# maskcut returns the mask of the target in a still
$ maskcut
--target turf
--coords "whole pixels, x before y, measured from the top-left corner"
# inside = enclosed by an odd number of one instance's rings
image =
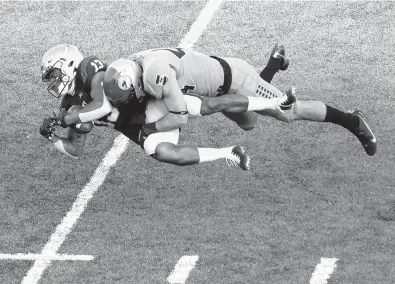
[[[395,198],[393,189],[394,149],[393,105],[391,95],[395,93],[393,2],[274,2],[230,2],[224,3],[196,45],[195,49],[211,54],[244,58],[260,70],[265,63],[272,47],[277,42],[285,45],[291,64],[288,70],[277,74],[273,83],[281,89],[295,85],[299,99],[321,100],[344,111],[356,107],[363,110],[377,137],[378,151],[375,157],[368,157],[356,138],[337,125],[309,122],[283,123],[261,116],[255,130],[245,133],[221,115],[194,120],[182,131],[181,144],[215,147],[242,144],[252,156],[252,170],[247,172],[227,167],[223,161],[187,167],[178,167],[159,163],[145,156],[138,146],[130,145],[89,204],[86,210],[61,248],[59,253],[95,255],[91,262],[54,262],[44,274],[40,283],[166,283],[166,278],[182,255],[199,255],[200,259],[186,283],[308,283],[315,266],[322,257],[338,257],[339,261],[329,283],[391,283],[395,278],[393,224],[377,218],[377,210]],[[176,46],[204,6],[205,2],[99,2],[16,2],[4,2],[1,12],[1,42],[3,66],[0,78],[0,99],[3,110],[0,114],[1,183],[0,188],[0,253],[39,253],[119,133],[98,127],[90,134],[83,157],[75,161],[59,154],[37,133],[41,120],[58,106],[59,101],[49,96],[39,79],[39,67],[42,54],[49,47],[64,42],[78,45],[85,54],[93,54],[108,62],[146,48]],[[33,262],[0,260],[0,283],[20,283]]]

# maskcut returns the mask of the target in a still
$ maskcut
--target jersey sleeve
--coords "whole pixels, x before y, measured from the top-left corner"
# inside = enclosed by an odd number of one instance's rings
[[[143,67],[143,78],[144,90],[150,95],[158,99],[162,98],[163,94],[163,86],[167,83],[170,73],[170,66],[162,60],[153,60],[144,66]]]
[[[163,87],[168,81],[172,70],[177,71],[180,65],[180,60],[173,52],[166,50],[158,50],[154,51],[145,57],[142,63],[143,69],[143,78],[144,90],[150,95],[158,99],[162,98],[163,94]]]

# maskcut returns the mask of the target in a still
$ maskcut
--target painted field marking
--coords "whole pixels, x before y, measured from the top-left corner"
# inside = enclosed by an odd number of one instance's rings
[[[89,261],[94,259],[94,256],[88,255],[75,255],[59,254],[55,254],[52,256],[47,256],[50,260],[63,261],[69,260],[78,261]],[[15,254],[0,254],[0,259],[5,260],[36,260],[41,257],[41,254],[36,254],[30,253],[26,254],[19,253]]]
[[[339,260],[336,258],[321,258],[320,263],[316,266],[309,283],[312,284],[326,284],[331,275],[336,267],[336,262]]]
[[[33,265],[22,280],[22,284],[36,284],[41,278],[43,273],[50,265],[54,257],[79,218],[85,209],[89,201],[104,181],[111,167],[114,166],[119,158],[126,149],[129,141],[124,135],[119,135],[115,139],[112,147],[103,159],[94,173],[89,182],[83,189],[75,201],[70,210],[57,227],[42,251],[35,260]],[[202,32],[205,30],[216,10],[218,10],[223,0],[210,0],[203,9],[196,20],[192,25],[190,31],[187,33],[178,46],[181,47],[192,47],[199,38]]]
[[[53,259],[60,247],[85,209],[90,199],[104,181],[110,169],[116,162],[124,151],[125,151],[128,144],[128,138],[122,135],[115,138],[113,147],[110,150],[105,156],[89,181],[77,197],[71,209],[63,219],[61,223],[56,227],[55,231],[51,236],[49,242],[44,247],[39,257],[35,260],[33,265],[22,281],[22,284],[34,284],[38,282],[46,268],[50,265]]]
[[[168,276],[167,281],[172,284],[184,284],[188,278],[191,271],[195,266],[200,256],[194,255],[191,256],[182,256],[177,263],[174,268],[170,275]]]
[[[201,12],[198,17],[192,25],[189,31],[185,36],[181,42],[179,43],[178,47],[182,47],[187,48],[192,47],[197,41],[203,32],[207,27],[216,11],[219,9],[221,4],[224,0],[210,0],[206,5]]]

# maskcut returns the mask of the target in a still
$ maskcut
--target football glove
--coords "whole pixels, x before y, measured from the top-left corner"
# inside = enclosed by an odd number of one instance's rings
[[[51,116],[49,119],[54,122],[53,126],[60,126],[64,128],[68,127],[68,126],[65,122],[64,117],[66,116],[67,112],[68,111],[63,110],[56,114],[54,111],[52,118]]]
[[[42,125],[40,127],[40,134],[44,137],[50,140],[51,140],[54,135],[54,131],[53,122],[50,118],[45,118],[43,121]]]

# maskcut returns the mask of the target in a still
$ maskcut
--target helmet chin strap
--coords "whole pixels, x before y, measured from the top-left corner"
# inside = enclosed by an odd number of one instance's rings
[[[70,83],[68,85],[68,90],[67,94],[71,95],[69,96],[74,96],[75,94],[75,81],[76,71],[74,71],[73,74],[74,74],[73,78],[72,78]]]
[[[71,96],[74,96],[75,94],[75,84],[74,77],[72,81],[70,85],[69,83],[69,91],[68,91]]]

